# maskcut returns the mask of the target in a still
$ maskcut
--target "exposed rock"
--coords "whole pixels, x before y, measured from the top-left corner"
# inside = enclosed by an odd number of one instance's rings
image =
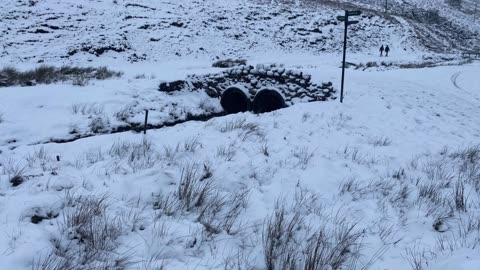
[[[163,92],[170,92],[179,91],[185,88],[186,84],[186,82],[182,80],[176,80],[178,81],[168,82],[162,82],[159,87],[159,90]]]
[[[39,208],[35,210],[36,214],[32,215],[30,219],[31,223],[36,224],[37,224],[47,219],[52,219],[57,217],[60,215],[57,213],[55,213],[51,211],[45,212],[46,211]]]
[[[25,178],[24,177],[20,175],[15,175],[17,176],[12,177],[9,182],[13,185],[11,186],[14,187],[18,186],[24,182],[25,180]]]
[[[185,24],[183,22],[179,21],[175,22],[173,22],[169,25],[181,28],[184,27]]]

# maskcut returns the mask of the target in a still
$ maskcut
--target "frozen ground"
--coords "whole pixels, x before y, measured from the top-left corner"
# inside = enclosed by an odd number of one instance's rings
[[[294,254],[299,266],[305,262],[310,236],[322,231],[326,236],[325,251],[345,258],[340,269],[477,269],[480,265],[477,247],[479,242],[478,205],[480,123],[480,83],[476,75],[480,70],[478,63],[468,65],[404,70],[347,70],[345,103],[334,101],[303,104],[263,115],[245,113],[217,118],[204,122],[189,122],[172,127],[149,131],[147,135],[128,132],[91,137],[64,144],[35,144],[46,138],[64,136],[70,124],[88,122],[88,115],[72,114],[72,103],[101,104],[104,114],[113,119],[115,112],[139,96],[139,106],[156,106],[149,100],[155,97],[158,81],[174,79],[193,72],[210,72],[209,63],[171,63],[172,69],[157,65],[155,69],[147,65],[115,67],[125,72],[123,78],[92,83],[84,87],[61,84],[19,88],[0,88],[2,115],[0,126],[1,146],[0,224],[4,233],[0,235],[1,269],[40,269],[149,269],[218,269],[266,269],[265,252],[268,246],[263,239],[271,214],[284,212],[294,228],[290,240],[286,237],[288,229],[280,226],[283,234],[278,241]],[[338,84],[340,72],[334,55],[314,58],[286,55],[274,61],[312,73],[314,81],[330,80]],[[179,190],[192,168],[197,169],[195,188],[209,187],[203,203],[187,206]],[[88,198],[106,196],[108,206],[84,221],[75,213],[90,206]],[[334,237],[333,228],[349,228],[347,224],[355,225],[348,235],[351,242],[340,254],[329,244],[340,246],[341,236]],[[56,258],[57,265],[63,264],[62,258],[71,262],[70,267],[54,268],[53,263],[45,258]],[[16,173],[25,181],[14,188],[9,181]],[[112,232],[88,231],[89,226],[102,226]],[[455,199],[462,185],[464,189],[464,204]],[[274,250],[277,266],[282,264],[282,251]],[[31,222],[40,216],[46,218],[37,224]],[[352,55],[351,59],[366,61],[363,57]],[[146,78],[134,78],[145,72]],[[316,269],[332,269],[325,266]]]

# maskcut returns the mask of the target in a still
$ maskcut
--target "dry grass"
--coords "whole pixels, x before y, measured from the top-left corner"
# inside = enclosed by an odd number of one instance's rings
[[[198,164],[187,164],[183,167],[177,190],[166,194],[159,194],[154,202],[154,209],[160,211],[159,216],[190,215],[194,215],[196,222],[202,224],[205,232],[209,236],[225,232],[232,235],[237,233],[240,227],[239,220],[241,214],[248,203],[248,199],[249,191],[242,189],[237,192],[232,193],[224,192],[215,185],[212,169],[204,163],[202,172]]]
[[[52,66],[43,65],[28,71],[20,71],[13,67],[6,67],[0,70],[0,87],[14,86],[17,85],[28,86],[38,84],[50,84],[52,83],[70,81],[77,85],[84,85],[91,79],[103,80],[114,77],[120,77],[123,73],[109,70],[107,67],[76,67],[64,66],[59,68]]]
[[[133,265],[130,254],[119,254],[115,251],[118,246],[117,240],[124,230],[119,218],[110,216],[107,212],[109,205],[108,201],[109,199],[108,195],[96,196],[78,196],[73,193],[67,192],[64,200],[65,208],[62,214],[63,219],[60,220],[58,225],[60,238],[52,238],[52,250],[46,253],[40,255],[32,262],[32,269],[38,270],[61,269],[75,270],[96,269],[102,269],[121,270],[128,269]]]
[[[300,210],[300,206],[294,206],[291,211],[281,204],[277,203],[275,213],[266,219],[262,236],[263,252],[266,269],[272,270],[279,269],[297,269],[312,270],[335,269],[355,269],[355,266],[360,256],[360,251],[362,247],[360,240],[364,232],[357,229],[355,224],[350,223],[338,213],[332,216],[323,216],[324,213],[316,213],[327,219],[333,224],[329,226],[326,221],[316,225],[316,229],[311,233],[312,229],[304,224],[307,218],[308,212]]]

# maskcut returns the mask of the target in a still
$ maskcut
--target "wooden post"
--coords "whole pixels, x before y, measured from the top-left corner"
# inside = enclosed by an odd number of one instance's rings
[[[147,130],[148,116],[149,111],[147,108],[145,115],[145,119],[144,130],[144,134],[146,134]]]
[[[342,72],[341,87],[340,102],[343,103],[344,86],[344,82],[346,63],[346,57],[347,39],[348,20],[348,12],[346,9],[345,14],[345,19],[344,23],[345,23],[344,37],[343,56]]]
[[[474,16],[474,24],[476,21],[477,7],[478,3],[475,3]]]

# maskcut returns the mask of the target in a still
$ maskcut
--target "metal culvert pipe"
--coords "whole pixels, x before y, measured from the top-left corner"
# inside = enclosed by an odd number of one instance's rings
[[[262,113],[269,112],[286,107],[284,99],[278,91],[270,89],[265,89],[258,92],[255,96],[253,102],[253,109],[254,113]]]
[[[220,101],[221,105],[225,112],[229,114],[243,112],[250,110],[251,104],[250,100],[247,96],[244,91],[237,87],[230,87],[223,93]]]

